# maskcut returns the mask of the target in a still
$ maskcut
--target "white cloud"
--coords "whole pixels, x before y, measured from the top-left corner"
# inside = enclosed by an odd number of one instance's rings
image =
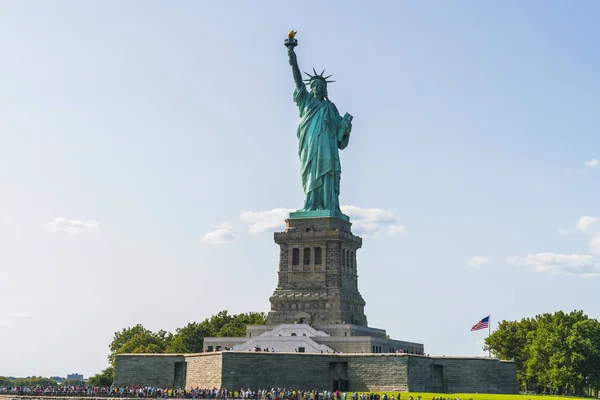
[[[600,164],[600,162],[596,159],[592,159],[592,160],[585,162],[585,164],[587,167],[594,168],[598,167]]]
[[[573,229],[566,229],[562,228],[558,230],[560,235],[569,235],[577,232],[578,231],[581,233],[593,235],[600,234],[600,218],[589,216],[580,216]]]
[[[22,319],[30,319],[33,317],[27,312],[20,312],[22,313],[13,314],[12,316],[13,318]]]
[[[201,242],[205,244],[222,244],[235,242],[237,240],[237,236],[231,231],[232,225],[231,221],[225,221],[220,224],[218,229],[207,233],[202,237]]]
[[[406,228],[397,219],[392,212],[376,208],[362,208],[351,205],[341,206],[341,211],[345,214],[349,216],[352,223],[354,234],[362,236],[376,236],[380,235],[395,236],[404,232]],[[249,232],[253,234],[275,231],[284,229],[285,223],[285,219],[289,217],[289,213],[295,211],[294,209],[282,208],[276,208],[276,209],[264,211],[246,211],[241,214],[240,219],[245,222],[250,224],[249,228]]]
[[[406,230],[405,226],[398,224],[397,225],[393,225],[389,226],[387,232],[387,236],[395,236],[402,233]]]
[[[240,219],[246,223],[250,223],[249,232],[253,234],[256,234],[268,231],[284,230],[283,229],[285,225],[285,221],[288,217],[290,212],[296,211],[292,209],[282,208],[276,208],[276,209],[264,211],[246,211],[242,212]]]
[[[341,206],[342,212],[350,217],[350,219],[353,224],[353,230],[356,235],[368,237],[378,236],[384,234],[388,236],[395,236],[403,233],[406,229],[393,214],[391,211],[377,208],[362,208],[351,205]]]
[[[600,255],[600,235],[593,235],[591,239],[589,245],[590,252],[595,255]]]
[[[569,254],[547,253],[540,253],[536,254],[532,254],[522,257],[508,257],[506,261],[507,265],[522,266],[530,266],[534,271],[541,272],[546,272],[552,275],[575,275],[583,277],[595,277],[600,276],[600,262],[592,255]]]
[[[598,230],[599,226],[600,218],[593,217],[589,216],[581,216],[577,222],[575,228],[584,233],[594,233]]]
[[[0,316],[0,328],[4,328],[13,325],[14,321],[17,320],[32,319],[31,315],[27,312],[19,312],[21,313],[16,313],[11,315],[7,314]]]
[[[45,229],[50,233],[54,234],[60,232],[60,231],[65,232],[71,236],[84,233],[93,231],[99,228],[98,222],[93,220],[71,220],[64,218],[55,218],[52,222],[45,224]]]
[[[484,256],[474,256],[467,260],[467,265],[470,267],[474,268],[478,268],[489,262],[489,258]]]
[[[506,263],[510,265],[527,266],[531,267],[536,271],[549,273],[553,275],[575,275],[583,277],[600,277],[600,258],[596,257],[600,254],[600,218],[591,216],[581,216],[577,221],[574,228],[570,230],[566,229],[560,229],[558,233],[565,235],[578,232],[590,236],[589,247],[591,254],[587,255],[577,254],[562,254],[549,252],[545,253],[530,254],[526,256],[508,257]]]
[[[575,229],[582,233],[592,236],[589,243],[590,252],[593,254],[600,255],[600,218],[589,216],[581,216],[575,225]]]

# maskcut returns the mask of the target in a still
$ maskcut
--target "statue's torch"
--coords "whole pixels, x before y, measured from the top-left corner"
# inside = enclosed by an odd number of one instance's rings
[[[291,50],[298,45],[298,42],[296,38],[295,40],[295,36],[297,32],[292,30],[288,33],[288,37],[286,40],[285,38],[284,45],[289,49],[287,50]]]

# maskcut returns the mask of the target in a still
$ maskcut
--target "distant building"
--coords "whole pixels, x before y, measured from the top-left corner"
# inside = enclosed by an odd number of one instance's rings
[[[68,374],[67,376],[67,380],[83,380],[83,376],[82,374],[74,373],[72,374]]]

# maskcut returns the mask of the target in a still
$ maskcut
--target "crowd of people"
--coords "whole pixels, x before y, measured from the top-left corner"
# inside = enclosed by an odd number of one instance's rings
[[[144,387],[113,387],[67,386],[36,386],[32,387],[0,387],[0,395],[31,396],[38,396],[43,397],[47,396],[58,397],[103,397],[126,398],[192,398],[190,390],[166,388]],[[212,396],[197,396],[193,398],[209,398]]]
[[[253,390],[249,389],[241,389],[237,391],[230,391],[226,389],[204,389],[200,388],[180,389],[135,386],[125,387],[50,386],[16,387],[0,387],[0,395],[47,397],[95,397],[118,398],[158,398],[215,399],[269,400],[402,400],[401,393],[393,394],[358,393],[350,393],[337,391],[301,390],[277,389],[279,388]],[[421,397],[404,396],[408,400],[421,400]],[[450,400],[448,399],[431,399],[435,400]]]

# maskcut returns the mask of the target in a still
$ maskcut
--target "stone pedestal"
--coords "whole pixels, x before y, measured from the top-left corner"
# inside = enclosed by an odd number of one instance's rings
[[[275,241],[280,247],[280,255],[277,287],[270,298],[271,310],[268,315],[268,325],[303,323],[314,325],[349,324],[367,326],[367,319],[364,313],[365,302],[358,290],[358,282],[356,252],[362,245],[362,239],[352,234],[350,221],[335,217],[317,217],[313,218],[291,218],[286,220],[286,228],[284,232],[277,232],[274,236]]]

